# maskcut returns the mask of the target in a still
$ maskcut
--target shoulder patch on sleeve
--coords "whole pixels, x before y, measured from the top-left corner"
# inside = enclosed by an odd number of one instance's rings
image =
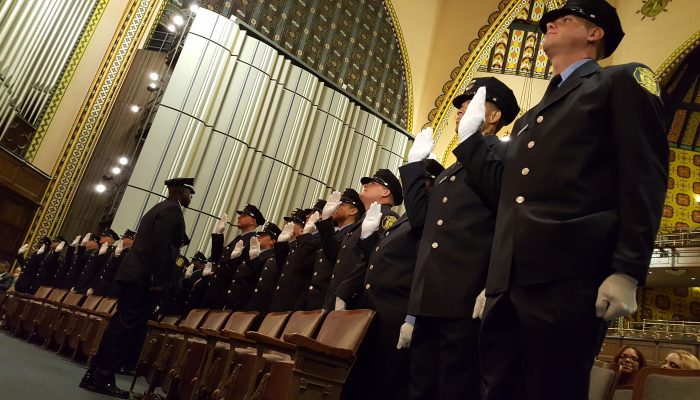
[[[392,215],[387,215],[383,217],[381,223],[383,231],[384,230],[391,228],[396,221],[397,220],[396,216]]]
[[[177,267],[180,268],[184,267],[185,265],[185,261],[183,257],[181,256],[179,257],[177,257],[175,262]]]
[[[638,84],[646,90],[652,94],[656,96],[660,96],[660,86],[656,77],[654,73],[648,68],[639,66],[634,70],[633,75]]]

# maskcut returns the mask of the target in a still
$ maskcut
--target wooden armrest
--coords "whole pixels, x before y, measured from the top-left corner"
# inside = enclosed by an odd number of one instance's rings
[[[163,330],[176,332],[180,332],[180,327],[172,324],[166,323],[159,323],[159,327]]]
[[[179,327],[178,326],[179,331],[186,334],[201,337],[205,336],[204,335],[200,329],[183,326]]]
[[[336,358],[350,361],[355,356],[351,350],[333,347],[329,346],[303,335],[295,334],[287,334],[284,339],[288,342],[306,350],[327,355]]]
[[[78,311],[85,311],[81,307],[73,305],[67,304],[63,304],[62,303],[61,308],[65,310]]]
[[[256,343],[255,342],[249,339],[244,335],[237,332],[222,330],[220,333],[227,339],[231,339],[244,343],[248,345],[253,345]]]
[[[157,321],[152,320],[148,320],[147,322],[147,326],[150,328],[154,328],[159,329],[161,328],[160,323]]]
[[[282,340],[261,334],[255,331],[248,331],[245,336],[250,339],[256,342],[256,343],[274,350],[290,354],[294,352],[296,348],[296,346]]]
[[[94,316],[99,317],[106,319],[110,319],[111,318],[113,314],[111,313],[107,313],[98,311],[90,310],[85,310],[86,314]]]
[[[206,336],[211,337],[222,340],[223,340],[227,339],[222,335],[220,331],[207,328],[201,328],[202,333]]]

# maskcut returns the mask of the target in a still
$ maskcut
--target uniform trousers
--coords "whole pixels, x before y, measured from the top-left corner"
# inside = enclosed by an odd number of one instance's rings
[[[93,379],[100,383],[115,383],[115,370],[128,362],[131,354],[141,348],[147,331],[147,322],[153,314],[158,299],[147,286],[126,282],[119,282],[119,290],[117,310],[108,324],[97,353],[94,358],[91,366]]]
[[[543,400],[556,399],[587,400],[590,374],[593,362],[600,349],[608,324],[596,317],[594,307],[600,280],[586,277],[513,288],[504,293],[487,297],[480,337],[480,352],[481,368],[484,379],[484,400]]]
[[[478,357],[478,340],[480,321],[469,318],[444,318],[417,316],[410,345],[411,353],[410,381],[409,396],[411,400],[458,399],[463,400],[480,399],[480,379]]]

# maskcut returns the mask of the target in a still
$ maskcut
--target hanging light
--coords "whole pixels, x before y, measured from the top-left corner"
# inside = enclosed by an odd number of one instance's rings
[[[174,24],[170,24],[167,26],[167,30],[171,32],[175,32],[176,30],[176,26]]]
[[[119,175],[121,172],[121,168],[116,166],[112,168],[111,171],[114,175]]]
[[[175,14],[172,19],[173,24],[177,26],[181,26],[184,24],[184,20],[182,16]]]
[[[119,164],[123,165],[127,165],[128,164],[128,160],[127,158],[122,156],[118,160]]]
[[[190,11],[192,11],[194,13],[198,12],[199,8],[199,7],[196,3],[192,3],[190,6]]]
[[[149,75],[149,78],[154,81],[157,81],[159,78],[159,74],[155,72],[151,72]]]
[[[99,193],[103,193],[106,189],[106,186],[104,184],[100,183],[95,186],[95,191]]]
[[[135,113],[139,112],[140,111],[140,107],[137,105],[132,105],[130,108],[131,111]]]

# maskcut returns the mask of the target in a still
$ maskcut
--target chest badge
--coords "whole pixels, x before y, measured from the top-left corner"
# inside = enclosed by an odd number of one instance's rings
[[[391,215],[386,215],[382,220],[382,229],[387,230],[393,226],[397,219],[395,216]]]

